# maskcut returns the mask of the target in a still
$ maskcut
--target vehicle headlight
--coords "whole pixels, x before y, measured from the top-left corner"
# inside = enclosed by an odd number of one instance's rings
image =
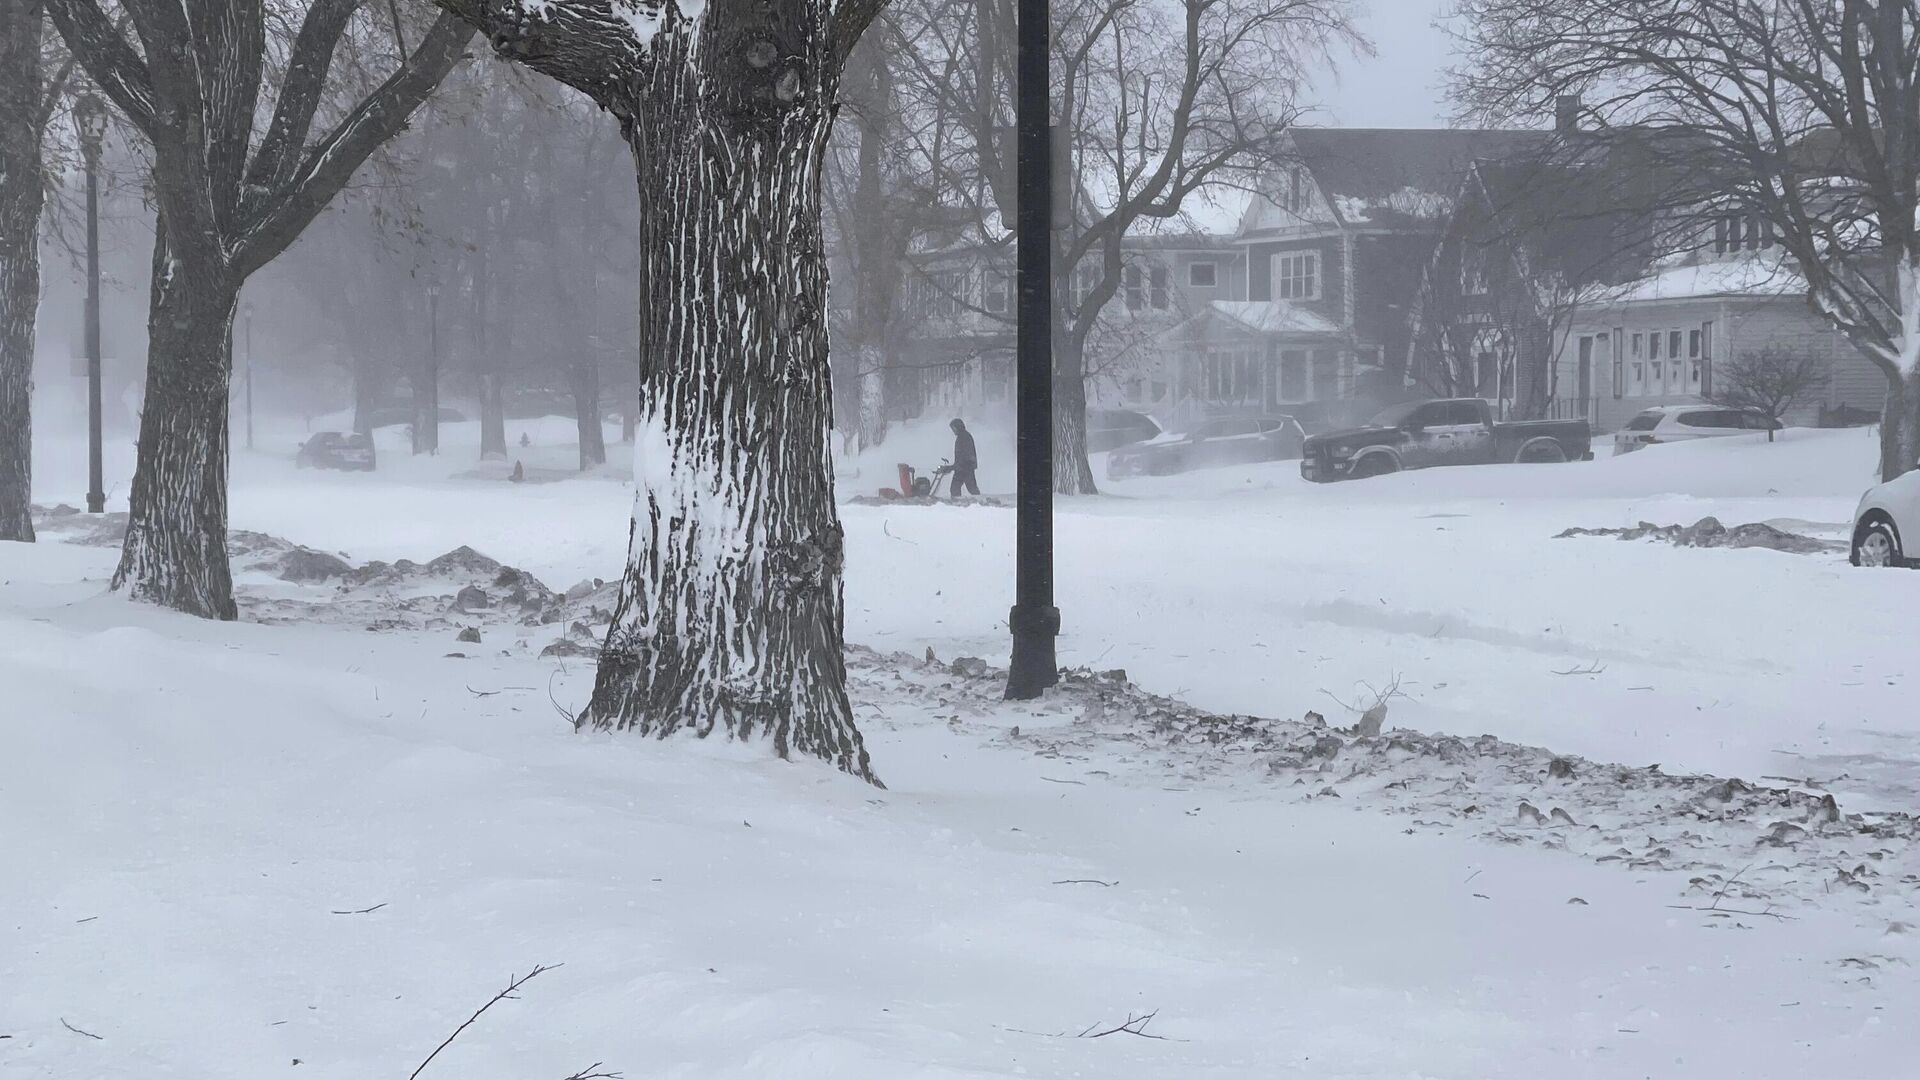
[[[1329,448],[1329,456],[1336,460],[1344,460],[1353,457],[1355,452],[1354,447],[1337,444]]]

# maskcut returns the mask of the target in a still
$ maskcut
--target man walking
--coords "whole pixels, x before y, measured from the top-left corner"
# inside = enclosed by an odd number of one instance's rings
[[[960,497],[963,488],[976,497],[980,494],[976,476],[977,462],[977,453],[974,439],[961,420],[957,418],[952,420],[950,426],[955,436],[955,445],[952,457],[953,471],[949,497],[956,499]]]

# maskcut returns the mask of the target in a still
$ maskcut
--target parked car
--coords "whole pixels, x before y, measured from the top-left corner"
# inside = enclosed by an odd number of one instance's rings
[[[1141,442],[1154,438],[1162,433],[1160,426],[1148,416],[1134,411],[1114,409],[1089,409],[1087,416],[1087,450],[1094,453],[1110,451],[1122,446]]]
[[[1155,438],[1116,449],[1108,456],[1107,473],[1110,479],[1144,475],[1169,475],[1202,468],[1299,458],[1306,436],[1298,423],[1288,416],[1211,420],[1185,434],[1163,434]]]
[[[1868,489],[1857,506],[1850,550],[1850,561],[1854,566],[1871,567],[1901,566],[1920,567],[1920,550],[1906,548],[1905,543],[1920,543],[1920,469]]]
[[[374,447],[370,438],[364,435],[329,431],[314,434],[301,447],[296,456],[296,466],[353,471],[374,471],[376,461]]]
[[[1758,431],[1780,430],[1783,426],[1758,409],[1742,409],[1708,405],[1655,406],[1636,414],[1614,437],[1614,455],[1618,456],[1655,444],[1748,434]]]
[[[1367,426],[1312,436],[1306,439],[1300,472],[1309,481],[1328,482],[1433,466],[1503,463],[1544,463],[1591,459],[1591,431],[1586,420],[1496,422],[1485,399],[1463,398],[1411,402],[1389,408],[1373,418]]]

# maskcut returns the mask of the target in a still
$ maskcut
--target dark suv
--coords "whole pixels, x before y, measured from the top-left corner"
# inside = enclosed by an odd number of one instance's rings
[[[311,436],[296,454],[296,466],[351,471],[374,471],[376,462],[374,447],[370,437],[356,433],[322,432]]]

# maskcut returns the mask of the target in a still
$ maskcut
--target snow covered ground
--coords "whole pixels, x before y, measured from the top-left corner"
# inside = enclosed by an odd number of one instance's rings
[[[1300,483],[1291,462],[1128,483],[1058,513],[1063,662],[1107,670],[1200,709],[1352,723],[1340,704],[1398,678],[1387,726],[1470,737],[1486,733],[1599,762],[1726,775],[1833,796],[1862,823],[1822,823],[1804,800],[1751,817],[1702,812],[1693,789],[1620,799],[1529,773],[1538,760],[1474,754],[1465,766],[1382,745],[1294,766],[1303,728],[1164,742],[1101,698],[1001,707],[990,682],[883,655],[860,654],[855,695],[885,793],[746,747],[575,735],[559,714],[585,699],[590,662],[538,656],[554,633],[488,625],[480,646],[455,642],[452,626],[371,633],[348,617],[212,626],[101,597],[114,550],[60,542],[0,546],[0,665],[8,753],[0,756],[0,1076],[405,1076],[516,971],[562,962],[486,1013],[420,1076],[561,1078],[596,1060],[631,1077],[1014,1077],[1880,1077],[1904,1074],[1919,1054],[1915,854],[1890,811],[1920,802],[1919,574],[1853,571],[1841,557],[1552,537],[1570,526],[1766,521],[1833,537],[1873,470],[1872,436],[1855,430],[1700,443],[1577,465],[1440,470],[1323,488]],[[450,425],[438,460],[412,459],[388,437],[376,475],[294,471],[292,430],[234,462],[233,524],[363,560],[428,559],[464,543],[560,588],[619,573],[631,492],[618,465],[578,478],[510,485],[501,465],[474,466],[472,425]],[[847,505],[849,638],[886,653],[1003,659],[1011,576],[1011,510]],[[508,428],[530,475],[545,481],[571,464],[571,422],[551,418]],[[85,457],[58,441],[37,448],[40,502],[80,502]],[[885,449],[843,466],[843,496],[892,481]],[[1010,445],[981,437],[987,493],[1008,490]],[[906,433],[899,444],[923,468],[938,463],[938,437]],[[256,598],[294,594],[252,571],[242,581]],[[1529,825],[1519,801],[1579,823]],[[1086,1037],[1152,1013],[1144,1033]],[[1763,843],[1781,821],[1813,836]]]

